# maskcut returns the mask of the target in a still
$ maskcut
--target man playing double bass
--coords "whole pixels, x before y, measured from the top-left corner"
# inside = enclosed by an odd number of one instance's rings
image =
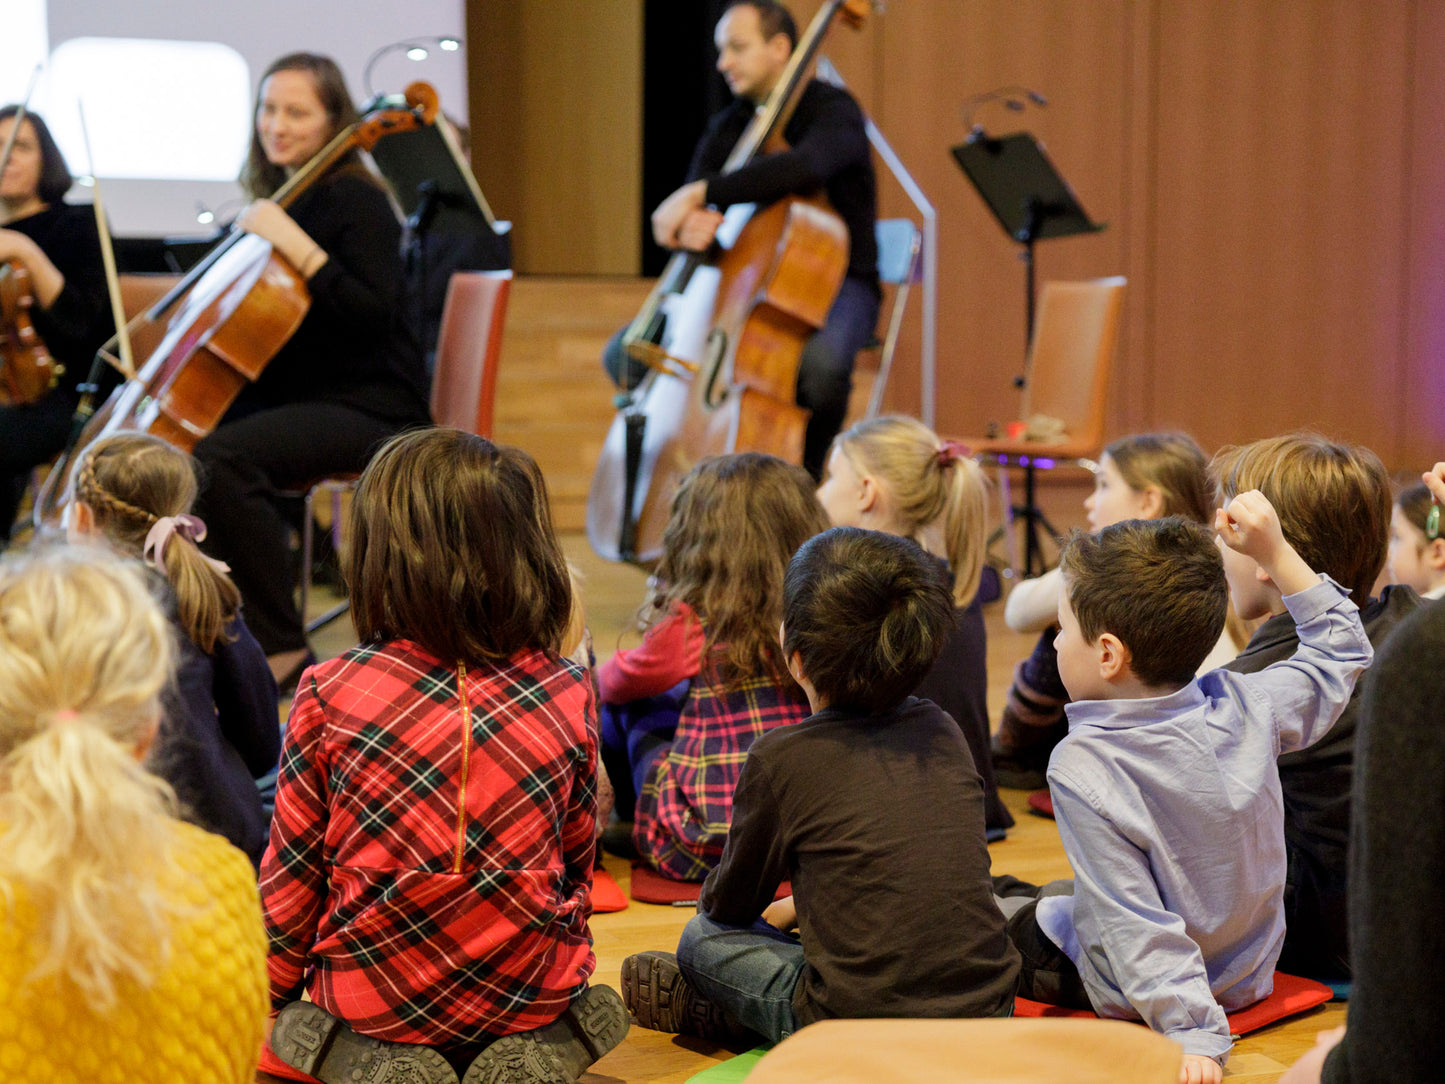
[[[805,436],[804,467],[819,477],[831,442],[845,418],[855,354],[872,337],[877,321],[880,295],[876,267],[876,183],[861,108],[846,91],[815,79],[806,84],[782,133],[789,149],[757,158],[727,175],[719,171],[756,110],[766,99],[783,74],[798,38],[793,17],[777,0],[739,0],[726,9],[716,28],[717,68],[736,97],[732,104],[712,117],[696,149],[684,184],[658,206],[651,218],[655,241],[663,247],[702,251],[712,243],[726,206],[741,203],[767,204],[790,195],[803,195],[822,189],[850,232],[849,269],[823,327],[807,341],[800,362],[796,402],[812,412]]]

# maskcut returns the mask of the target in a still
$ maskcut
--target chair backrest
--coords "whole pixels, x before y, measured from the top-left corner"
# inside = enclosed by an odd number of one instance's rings
[[[917,276],[919,251],[921,243],[921,233],[916,225],[909,219],[881,219],[876,222],[875,231],[878,253],[878,275],[883,284],[898,285],[914,281]]]
[[[1077,282],[1045,282],[1040,292],[1023,401],[1023,418],[1041,413],[1063,421],[1070,443],[1097,445],[1102,442],[1107,402],[1107,389],[1117,345],[1119,322],[1126,278],[1117,276]]]
[[[497,369],[512,272],[508,271],[461,271],[451,274],[442,313],[430,402],[433,419],[438,425],[452,426],[490,438],[492,431]]]

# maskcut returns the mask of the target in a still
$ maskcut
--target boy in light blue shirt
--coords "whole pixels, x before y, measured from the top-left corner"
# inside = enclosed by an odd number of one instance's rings
[[[1075,874],[1073,884],[1036,889],[1006,877],[996,881],[1012,938],[1023,956],[1019,996],[1096,1010],[1101,1016],[1141,1020],[1184,1046],[1183,1083],[1215,1084],[1232,1044],[1225,1015],[1268,996],[1284,935],[1282,895],[1286,872],[1283,807],[1276,758],[1318,740],[1334,724],[1372,654],[1356,609],[1340,586],[1312,571],[1283,537],[1277,516],[1265,496],[1254,490],[1235,497],[1216,519],[1219,546],[1206,530],[1178,518],[1120,523],[1093,535],[1075,534],[1061,558],[1065,588],[1059,605],[1058,667],[1070,695],[1069,732],[1052,756],[1047,774],[1062,841]],[[1299,628],[1300,648],[1291,658],[1250,676],[1214,670],[1195,681],[1192,675],[1222,631],[1228,595],[1219,545],[1254,559],[1280,591]]]

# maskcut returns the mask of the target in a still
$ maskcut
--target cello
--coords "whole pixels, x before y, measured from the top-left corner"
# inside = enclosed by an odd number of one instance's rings
[[[705,456],[745,450],[766,452],[799,463],[808,412],[794,403],[798,364],[806,339],[824,324],[848,267],[848,228],[820,195],[786,198],[760,210],[749,204],[729,207],[710,253],[676,252],[621,341],[625,353],[650,369],[635,390],[621,397],[595,470],[587,502],[587,535],[594,552],[605,559],[645,564],[657,560],[675,486],[697,461]],[[870,5],[864,0],[828,0],[819,9],[764,104],[757,111],[723,166],[723,174],[741,168],[761,153],[784,149],[781,137],[806,70],[836,14],[859,27]]]
[[[48,476],[34,507],[37,525],[53,517],[65,502],[63,484],[79,451],[98,438],[123,429],[150,432],[188,452],[217,425],[245,385],[257,379],[306,316],[310,300],[303,277],[263,239],[234,227],[167,295],[125,327],[128,333],[163,326],[159,344],[97,412],[92,401],[101,364],[117,362],[109,352],[116,338],[100,350],[76,415],[76,435]],[[271,197],[284,210],[343,156],[354,149],[370,150],[383,136],[432,124],[439,102],[431,85],[417,82],[406,87],[406,108],[381,107],[341,131]]]

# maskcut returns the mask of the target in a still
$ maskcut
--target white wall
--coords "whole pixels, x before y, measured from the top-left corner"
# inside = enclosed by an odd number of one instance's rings
[[[214,42],[233,48],[249,65],[249,92],[253,96],[262,70],[279,55],[304,49],[336,58],[359,105],[367,97],[362,77],[368,58],[381,46],[410,37],[461,36],[464,28],[463,0],[107,0],[0,0],[8,24],[21,29],[0,43],[0,100],[13,101],[22,96],[34,66],[70,39],[106,37]],[[240,204],[240,191],[233,181],[107,177],[104,144],[122,127],[125,140],[149,144],[171,139],[196,141],[201,135],[194,120],[178,121],[206,80],[185,85],[168,78],[158,95],[146,95],[147,73],[138,72],[135,79],[117,78],[108,83],[102,101],[86,102],[86,117],[106,208],[115,233],[124,236],[199,234],[210,230],[196,221],[198,203],[230,216]],[[448,53],[432,47],[426,61],[412,63],[399,50],[380,60],[374,73],[375,90],[395,93],[417,78],[435,85],[444,111],[464,121],[467,113],[465,49]],[[60,132],[75,128],[75,91],[56,85],[45,73],[33,105]],[[243,117],[233,114],[213,122],[234,131],[236,163],[244,156],[250,102]],[[76,153],[72,136],[65,144],[73,173],[87,172],[84,152]],[[79,186],[69,195],[73,201],[89,198]]]

